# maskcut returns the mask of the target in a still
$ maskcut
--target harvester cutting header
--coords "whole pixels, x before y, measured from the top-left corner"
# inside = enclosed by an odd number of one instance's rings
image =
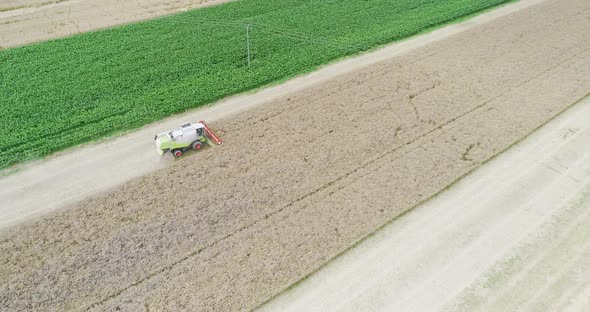
[[[182,156],[187,150],[200,150],[206,144],[213,146],[222,144],[222,140],[216,135],[212,131],[203,120],[196,123],[184,123],[178,128],[167,132],[161,133],[155,136],[155,140],[158,152],[161,156],[167,152],[171,152],[173,156],[177,158]]]

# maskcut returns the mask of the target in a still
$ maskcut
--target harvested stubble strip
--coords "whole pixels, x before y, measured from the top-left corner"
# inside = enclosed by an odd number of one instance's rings
[[[125,310],[227,310],[246,310],[252,308],[308,274],[385,223],[434,194],[547,121],[590,91],[590,21],[578,12],[588,12],[590,4],[582,0],[566,2],[549,1],[408,54],[331,81],[215,125],[224,130],[225,145],[179,161],[170,168],[133,181],[112,192],[97,197],[4,235],[0,241],[0,309],[56,310],[93,308],[98,311],[119,307]]]

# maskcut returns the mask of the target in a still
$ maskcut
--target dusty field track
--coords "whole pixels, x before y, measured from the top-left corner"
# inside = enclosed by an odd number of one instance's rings
[[[277,102],[216,123],[227,143],[220,148],[206,150],[197,158],[185,158],[167,169],[129,182],[122,187],[3,234],[0,240],[0,310],[110,310],[118,307],[125,310],[247,310],[253,308],[311,272],[398,215],[424,201],[549,120],[590,92],[590,4],[585,0],[548,1],[407,54],[308,89]]]
[[[14,47],[34,42],[47,40],[127,23],[180,12],[200,7],[226,2],[231,0],[140,0],[136,1],[118,0],[15,0],[0,3],[0,48]]]

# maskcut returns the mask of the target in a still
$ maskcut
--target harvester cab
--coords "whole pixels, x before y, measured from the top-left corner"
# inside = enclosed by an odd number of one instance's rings
[[[187,150],[201,150],[205,144],[212,146],[222,144],[221,138],[220,140],[203,121],[195,123],[184,123],[179,128],[166,132],[155,135],[155,139],[157,152],[161,155],[163,155],[167,152],[171,152],[173,156],[177,158],[182,156]]]

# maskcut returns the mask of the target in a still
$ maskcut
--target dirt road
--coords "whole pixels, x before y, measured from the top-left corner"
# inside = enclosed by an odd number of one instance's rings
[[[590,304],[590,97],[581,102],[525,140],[478,169],[449,189],[396,220],[330,263],[301,283],[263,306],[259,311],[445,311],[582,311]]]
[[[0,309],[5,310],[220,310],[247,310],[253,308],[310,273],[397,216],[423,202],[519,140],[585,96],[590,91],[590,3],[584,0],[561,1],[549,0],[408,52],[308,87],[214,124],[226,140],[226,145],[181,160],[166,168],[146,175],[23,226],[13,228],[0,236]]]
[[[14,47],[29,43],[48,40],[94,30],[180,12],[200,7],[213,5],[226,2],[231,0],[144,0],[138,1],[116,0],[14,0],[0,3],[0,48]]]
[[[81,200],[89,196],[115,187],[127,181],[165,167],[171,164],[171,159],[161,159],[155,152],[153,140],[154,134],[174,128],[187,121],[193,121],[197,118],[213,122],[247,110],[262,104],[269,104],[281,97],[301,92],[307,88],[355,71],[367,66],[388,60],[396,56],[447,38],[542,1],[536,0],[524,0],[481,15],[459,24],[452,25],[418,37],[394,44],[379,50],[327,66],[311,74],[294,79],[286,83],[251,94],[233,97],[209,107],[170,118],[119,138],[102,143],[89,145],[50,157],[48,160],[16,167],[19,171],[15,174],[5,171],[4,176],[0,176],[0,202],[6,203],[0,207],[0,230],[23,221],[52,211]]]

